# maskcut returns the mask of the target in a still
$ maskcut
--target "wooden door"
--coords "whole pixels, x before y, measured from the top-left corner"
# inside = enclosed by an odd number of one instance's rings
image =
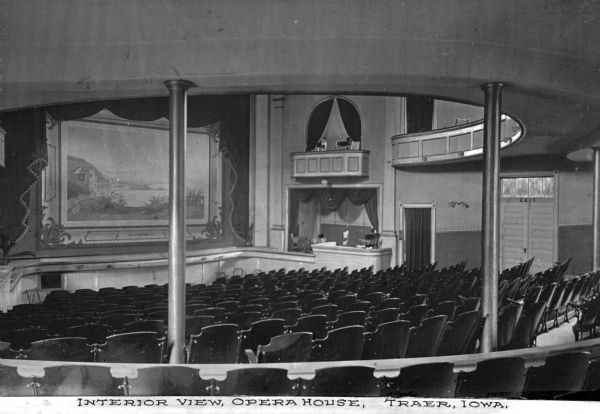
[[[554,198],[526,198],[516,199],[504,198],[501,204],[501,269],[506,269],[528,260],[533,257],[534,261],[530,272],[535,273],[551,267],[554,261],[555,241],[555,213]]]

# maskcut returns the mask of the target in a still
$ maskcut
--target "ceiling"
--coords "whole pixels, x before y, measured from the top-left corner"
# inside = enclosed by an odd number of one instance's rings
[[[504,82],[503,109],[526,125],[526,139],[504,151],[508,155],[567,153],[600,141],[600,1],[526,0],[379,0],[255,0],[251,1],[141,0],[116,1],[44,0],[12,1],[0,0],[3,34],[0,69],[0,110],[52,103],[122,97],[166,95],[165,79],[185,79],[196,83],[191,93],[310,93],[423,94],[482,105],[483,95],[479,85],[488,82]]]

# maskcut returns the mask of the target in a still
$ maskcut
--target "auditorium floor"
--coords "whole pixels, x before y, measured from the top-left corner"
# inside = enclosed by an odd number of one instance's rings
[[[537,336],[536,346],[547,346],[571,343],[575,342],[575,337],[572,328],[575,324],[577,320],[574,316],[573,318],[570,318],[569,322],[561,324],[558,328],[551,329],[547,332]]]

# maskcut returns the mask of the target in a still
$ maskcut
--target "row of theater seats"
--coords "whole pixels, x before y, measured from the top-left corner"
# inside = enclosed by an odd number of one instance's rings
[[[593,349],[589,352],[562,353],[546,358],[545,365],[527,367],[524,358],[501,358],[484,360],[478,363],[476,369],[470,372],[458,372],[451,363],[440,363],[420,364],[403,367],[397,376],[376,378],[373,367],[353,365],[316,369],[313,380],[290,379],[286,369],[253,367],[229,370],[225,379],[221,381],[202,377],[203,368],[179,366],[138,367],[136,376],[126,377],[112,377],[109,367],[98,365],[64,365],[45,367],[43,377],[22,377],[14,366],[0,365],[0,396],[53,396],[57,395],[114,396],[120,395],[141,396],[151,395],[156,396],[224,396],[241,395],[264,396],[366,396],[458,398],[472,397],[481,398],[493,397],[539,399],[563,398],[594,399],[600,395],[600,360],[592,358],[599,350]]]
[[[327,315],[317,314],[300,317],[295,325],[286,325],[285,319],[273,318],[254,322],[249,329],[240,331],[238,325],[230,323],[210,324],[201,328],[199,333],[191,335],[187,349],[188,363],[223,363],[252,362],[260,355],[260,362],[291,362],[381,359],[461,354],[466,352],[473,343],[482,319],[480,311],[463,312],[454,322],[447,322],[447,315],[440,315],[426,318],[416,327],[411,326],[411,321],[397,319],[379,324],[373,332],[365,332],[365,325],[353,325],[356,312],[364,320],[363,310],[339,314],[337,324],[347,315],[349,324],[328,330]],[[4,358],[87,362],[123,362],[160,363],[166,359],[164,332],[148,331],[136,331],[107,336],[102,343],[89,344],[85,337],[59,337],[31,342],[28,349],[0,351],[0,356]],[[162,321],[140,321],[140,324],[154,323],[159,327]],[[98,328],[88,324],[91,329]]]
[[[188,286],[186,311],[191,314],[186,319],[186,337],[191,339],[192,335],[200,333],[202,328],[217,323],[237,324],[238,334],[245,342],[265,344],[274,336],[291,331],[310,331],[316,339],[324,339],[329,331],[353,325],[361,325],[370,332],[380,333],[387,329],[376,330],[383,323],[396,321],[405,316],[417,330],[422,321],[433,312],[426,303],[427,295],[414,295],[405,302],[381,292],[362,292],[361,298],[342,289],[332,289],[328,292],[303,290],[294,286],[298,281],[294,272],[284,274],[280,272],[246,277],[220,278],[210,286]],[[43,305],[21,305],[0,319],[1,330],[0,339],[9,342],[15,358],[40,358],[40,348],[44,348],[44,358],[49,358],[49,348],[64,349],[80,345],[82,336],[93,349],[88,355],[95,355],[95,360],[104,361],[111,352],[103,352],[103,348],[110,350],[112,342],[118,343],[135,336],[119,334],[138,331],[153,331],[160,335],[164,333],[167,314],[166,286],[130,287],[120,289],[106,288],[99,291],[81,290],[75,292],[55,291],[50,294]],[[313,278],[324,278],[324,282],[351,277],[356,281],[374,274],[365,268],[361,273],[345,274],[342,270],[313,272]],[[454,319],[458,309],[468,311],[479,307],[479,299],[461,305],[451,302],[441,303],[432,314],[445,313],[449,319]],[[285,320],[283,331],[275,321],[255,324],[268,318]],[[438,322],[436,336],[440,336],[446,325]],[[476,318],[472,315],[467,321],[470,327]],[[70,352],[71,355],[84,355],[86,352]],[[64,341],[44,339],[66,337]],[[279,279],[284,279],[278,284],[269,283]],[[276,324],[275,329],[264,328]],[[55,352],[53,359],[61,359]],[[202,338],[209,337],[210,329]],[[406,341],[409,336],[404,334],[402,339]],[[338,282],[334,287],[344,287]],[[67,340],[71,336],[79,339]],[[243,343],[242,352],[247,348]]]
[[[578,276],[565,278],[564,271],[569,261],[532,276],[528,274],[501,280],[499,286],[499,302],[498,345],[499,349],[514,349],[534,346],[537,333],[547,331],[569,321],[569,316],[574,314],[579,322],[574,326],[575,339],[581,339],[589,333],[589,337],[595,335],[595,328],[600,321],[600,304],[598,304],[598,292],[600,277],[600,272],[593,272]]]
[[[433,266],[419,270],[408,270],[401,267],[373,273],[369,268],[349,273],[343,269],[312,271],[275,271],[244,276],[220,277],[211,285],[189,285],[187,291],[186,339],[191,363],[246,362],[245,350],[258,351],[257,347],[286,332],[309,332],[313,335],[312,360],[392,358],[458,354],[475,351],[477,328],[481,326],[478,297],[465,298],[460,295],[474,292],[479,282],[475,271],[464,272],[464,262],[453,267],[436,271]],[[61,355],[86,355],[83,360],[126,362],[127,352],[114,353],[111,349],[131,349],[132,362],[157,362],[156,354],[166,355],[160,338],[164,335],[166,318],[166,286],[149,285],[144,287],[104,288],[99,291],[81,290],[75,292],[53,291],[42,305],[20,305],[0,318],[0,339],[10,343],[11,351],[3,353],[3,357],[63,360]],[[500,349],[532,346],[542,317],[556,296],[583,301],[598,289],[598,273],[568,280],[569,294],[555,295],[557,274],[563,272],[564,264],[532,277],[527,272],[529,262],[505,271],[499,288],[500,304]],[[354,350],[336,351],[349,337],[357,344]],[[454,300],[439,295],[439,291],[448,292],[452,286],[461,288],[452,292]],[[154,331],[159,338],[144,340],[144,331]],[[153,346],[152,351],[142,352],[141,346]],[[213,338],[228,338],[227,345]],[[36,327],[14,329],[28,325]],[[223,352],[211,352],[213,348]]]

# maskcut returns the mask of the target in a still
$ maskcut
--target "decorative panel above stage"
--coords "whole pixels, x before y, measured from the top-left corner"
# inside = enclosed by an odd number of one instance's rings
[[[293,166],[293,177],[297,178],[314,177],[368,177],[369,173],[369,151],[360,150],[336,151],[319,151],[295,153],[292,154]]]

